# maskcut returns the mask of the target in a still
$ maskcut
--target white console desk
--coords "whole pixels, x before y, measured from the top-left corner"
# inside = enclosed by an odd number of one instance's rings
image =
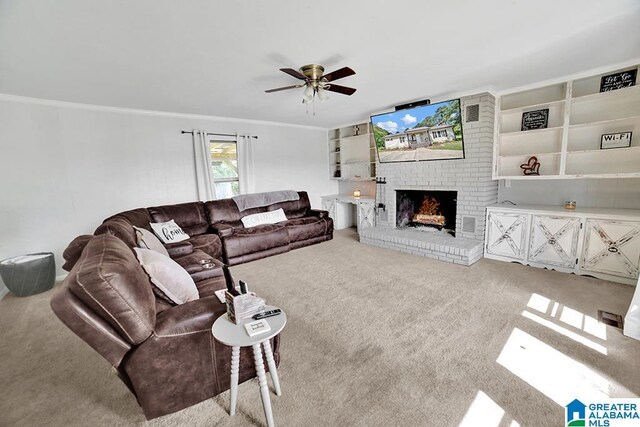
[[[351,227],[355,225],[360,229],[375,226],[375,199],[367,196],[359,197],[354,197],[350,195],[328,195],[321,197],[322,201],[322,208],[328,211],[330,216],[334,221],[334,228],[338,230]]]

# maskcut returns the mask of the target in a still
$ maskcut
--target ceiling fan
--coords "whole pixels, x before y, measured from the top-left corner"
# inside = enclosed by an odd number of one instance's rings
[[[331,83],[336,80],[356,74],[355,71],[348,67],[344,67],[330,73],[324,74],[324,67],[317,64],[303,65],[298,71],[291,68],[281,68],[280,70],[294,77],[304,81],[304,83],[267,90],[264,92],[269,93],[296,88],[305,87],[303,99],[303,103],[312,103],[316,95],[323,102],[328,96],[327,91],[335,92],[349,96],[356,92],[356,89]]]

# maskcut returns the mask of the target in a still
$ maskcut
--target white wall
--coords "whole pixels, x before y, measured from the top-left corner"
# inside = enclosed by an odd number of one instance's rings
[[[625,209],[640,209],[640,178],[626,178],[624,179],[566,179],[533,181],[511,180],[507,188],[504,180],[500,180],[499,189],[499,201],[509,200],[519,204],[526,204],[563,205],[564,201],[571,200],[576,201],[578,207],[591,207]]]
[[[328,179],[327,130],[261,122],[123,110],[44,101],[0,95],[0,237],[0,259],[31,252],[54,251],[59,274],[63,274],[61,253],[67,244],[79,234],[92,233],[106,216],[128,209],[196,200],[193,151],[190,135],[181,135],[180,130],[197,128],[220,133],[249,133],[260,137],[254,144],[255,192],[284,189],[307,190],[313,207],[320,207],[320,195],[337,193],[337,183]],[[0,282],[0,297],[6,288]]]

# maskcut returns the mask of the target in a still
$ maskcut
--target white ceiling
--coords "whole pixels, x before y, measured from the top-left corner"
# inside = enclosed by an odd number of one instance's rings
[[[640,57],[640,0],[557,0],[359,1],[241,0],[106,0],[0,0],[0,93],[102,105],[273,121],[324,127],[331,127],[364,119],[368,115],[411,100],[463,94],[479,88],[501,90],[555,78]],[[352,97],[332,93],[329,100],[315,106],[315,116],[301,104],[302,89],[266,94],[263,90],[296,83],[295,79],[277,70],[283,67],[297,68],[306,63],[322,63],[328,72],[346,65],[352,67],[358,74],[336,82],[359,89]]]

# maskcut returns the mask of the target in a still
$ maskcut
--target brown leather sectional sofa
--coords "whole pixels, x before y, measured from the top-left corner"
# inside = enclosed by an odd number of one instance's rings
[[[334,224],[325,211],[311,210],[306,192],[299,192],[300,200],[247,210],[241,214],[231,199],[135,209],[117,214],[107,219],[98,227],[93,236],[81,236],[75,239],[64,252],[65,268],[70,273],[53,295],[51,306],[56,315],[74,332],[107,360],[136,397],[147,419],[175,412],[223,392],[229,388],[231,350],[213,339],[210,329],[215,319],[226,312],[226,306],[219,301],[213,292],[226,286],[222,272],[222,261],[232,264],[245,262],[331,239]],[[133,225],[150,229],[149,222],[164,222],[173,219],[191,237],[187,241],[166,245],[168,252],[193,278],[201,298],[175,307],[158,295],[132,250],[137,245]],[[277,224],[244,229],[240,220],[243,215],[283,208],[288,220]],[[240,382],[256,376],[251,349],[241,349]],[[277,364],[280,360],[280,339],[277,335],[271,342]],[[200,260],[209,259],[216,265],[214,269],[203,269]],[[254,284],[254,289],[269,285]]]

